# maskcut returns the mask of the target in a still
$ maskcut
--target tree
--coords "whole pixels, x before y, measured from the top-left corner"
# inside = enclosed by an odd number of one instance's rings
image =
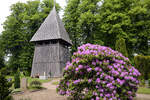
[[[109,46],[113,48],[115,47],[115,42],[112,42],[117,40],[117,38],[122,37],[126,40],[127,49],[129,54],[129,57],[132,57],[133,53],[140,53],[146,55],[147,53],[147,42],[148,34],[150,34],[149,28],[150,26],[149,21],[150,21],[148,16],[150,15],[147,8],[143,6],[146,4],[141,3],[144,1],[140,0],[104,0],[104,1],[99,11],[100,13],[100,31],[99,38],[101,38],[105,45]]]
[[[80,12],[78,8],[80,3],[80,0],[69,0],[66,8],[65,8],[63,20],[65,24],[65,27],[67,31],[68,32],[73,44],[72,49],[71,53],[72,51],[72,53],[75,52],[78,46],[79,45],[81,40],[80,39],[80,34],[77,22],[78,22],[78,17],[80,14]]]
[[[20,88],[20,72],[19,68],[17,72],[14,76],[14,88],[17,89],[15,88]]]
[[[7,54],[11,55],[8,64],[9,62],[10,69],[12,69],[14,73],[19,68],[24,71],[29,75],[31,70],[33,54],[34,50],[34,44],[30,42],[30,40],[49,13],[53,6],[53,0],[43,0],[41,3],[40,0],[35,0],[33,1],[27,1],[27,3],[21,3],[19,2],[11,6],[11,12],[10,17],[9,15],[4,23],[4,30],[2,33],[1,44],[4,50],[6,56]],[[56,6],[57,11],[61,10],[60,9],[60,7],[57,3]]]
[[[68,0],[68,3],[66,8],[65,11],[63,20],[65,24],[65,27],[70,36],[71,39],[73,43],[72,52],[76,51],[77,47],[82,44],[85,43],[93,43],[95,42],[97,37],[96,38],[95,34],[100,32],[99,31],[97,25],[99,24],[97,24],[99,16],[98,12],[97,14],[98,7],[97,3],[101,0]],[[99,40],[98,38],[97,40]]]
[[[2,46],[0,45],[0,69],[1,69],[5,66],[4,61],[4,53],[2,49]],[[0,36],[0,43],[1,45],[1,34]]]
[[[100,33],[99,32],[99,27],[98,29],[99,17],[100,17],[98,13],[99,4],[98,6],[99,1],[102,1],[100,0],[82,0],[79,2],[81,2],[79,6],[79,9],[81,13],[80,14],[79,19],[78,26],[81,30],[79,31],[81,31],[82,41],[84,43],[94,43],[97,38],[96,34]]]
[[[3,72],[3,75],[0,71],[0,100],[12,100],[11,96],[10,95],[11,91],[10,88],[12,85],[12,83],[7,81],[6,77],[5,79],[5,75]]]
[[[149,34],[150,34],[149,26],[150,28],[150,16],[149,9],[150,11],[149,4],[150,6],[149,0],[69,0],[65,12],[64,18],[65,26],[74,44],[79,41],[78,45],[89,42],[90,43],[96,43],[108,46],[114,49],[115,49],[115,41],[120,37],[124,38],[126,40],[127,50],[130,58],[133,58],[133,54],[135,53],[139,53],[147,56],[148,50],[147,40],[150,38]]]
[[[2,55],[0,50],[0,69],[4,67],[5,66],[4,63],[4,58],[3,53]]]
[[[119,51],[120,52],[126,57],[128,57],[128,53],[126,47],[125,39],[121,38],[117,40],[115,46],[115,50]]]

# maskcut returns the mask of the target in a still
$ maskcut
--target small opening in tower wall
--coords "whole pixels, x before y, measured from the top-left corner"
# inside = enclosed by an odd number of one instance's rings
[[[45,43],[46,45],[50,44],[50,41],[46,41]]]
[[[56,44],[58,42],[56,41],[51,41],[51,44]]]
[[[36,45],[39,46],[44,44],[41,42],[37,42]]]

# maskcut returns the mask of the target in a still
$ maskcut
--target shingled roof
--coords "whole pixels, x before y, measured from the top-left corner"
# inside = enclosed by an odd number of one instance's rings
[[[32,42],[41,41],[49,40],[60,39],[65,41],[71,45],[72,45],[72,43],[70,39],[68,34],[65,29],[64,26],[63,22],[62,22],[57,13],[55,7],[53,7],[52,11],[50,13],[43,23],[42,23],[40,27],[34,35],[30,41]]]

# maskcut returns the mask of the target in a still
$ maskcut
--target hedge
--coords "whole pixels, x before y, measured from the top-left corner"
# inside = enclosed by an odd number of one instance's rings
[[[149,56],[138,55],[134,57],[134,61],[137,69],[141,72],[142,76],[142,78],[144,78],[146,80],[150,78],[150,56]]]

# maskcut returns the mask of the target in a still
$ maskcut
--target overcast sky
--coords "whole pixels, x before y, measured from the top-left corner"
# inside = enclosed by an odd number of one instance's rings
[[[6,17],[10,15],[10,6],[15,3],[19,1],[21,2],[25,2],[29,0],[1,0],[0,3],[0,33],[1,33],[3,29],[2,24],[6,19]],[[66,5],[66,2],[65,1],[67,0],[56,0],[57,4],[58,2],[59,4],[63,9]],[[61,11],[60,14],[61,17],[63,15],[63,11]]]

